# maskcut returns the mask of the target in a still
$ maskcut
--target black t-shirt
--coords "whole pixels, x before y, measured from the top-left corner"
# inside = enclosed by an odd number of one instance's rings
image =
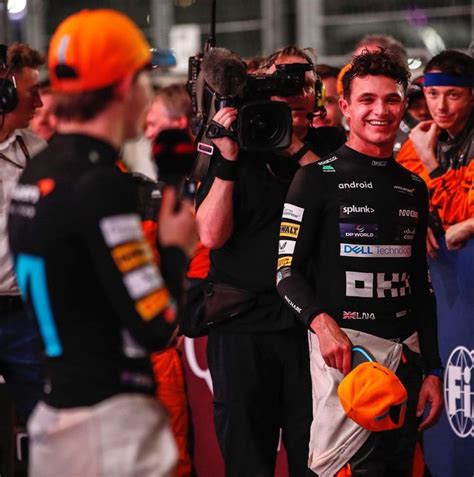
[[[115,166],[117,151],[107,143],[82,135],[56,135],[48,147],[28,164],[13,194],[9,220],[9,235],[18,281],[24,297],[37,319],[45,346],[48,381],[45,391],[45,401],[54,407],[63,408],[91,405],[120,392],[154,393],[154,384],[148,351],[163,348],[176,333],[174,303],[155,264],[151,250],[144,238],[138,208],[136,186],[128,175],[117,173]]]
[[[238,177],[236,181],[234,193],[234,229],[232,235],[222,248],[210,251],[211,264],[209,279],[217,283],[224,283],[256,293],[258,302],[252,309],[219,326],[220,331],[243,332],[258,332],[282,330],[300,324],[283,304],[275,288],[275,266],[277,259],[277,246],[280,220],[287,191],[296,171],[300,168],[299,164],[290,158],[271,153],[259,154],[241,152],[237,163]],[[305,140],[310,144],[313,151],[320,156],[328,154],[345,142],[345,138],[336,128],[319,128],[309,130]],[[214,180],[215,161],[212,161],[210,170],[197,195],[198,206],[204,200]]]
[[[427,371],[440,367],[435,299],[429,282],[425,242],[428,213],[428,196],[426,186],[420,178],[397,164],[392,158],[381,159],[365,156],[344,145],[332,155],[298,171],[289,190],[281,222],[277,280],[279,293],[290,308],[308,325],[317,314],[325,312],[332,316],[341,327],[355,329],[391,340],[402,341],[416,331],[419,335],[421,349]]]

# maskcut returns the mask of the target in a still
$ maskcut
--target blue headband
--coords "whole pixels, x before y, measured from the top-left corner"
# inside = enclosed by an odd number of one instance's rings
[[[469,88],[474,86],[474,78],[469,75],[455,75],[447,73],[439,72],[430,72],[424,74],[424,87],[435,86],[448,86],[467,87]]]

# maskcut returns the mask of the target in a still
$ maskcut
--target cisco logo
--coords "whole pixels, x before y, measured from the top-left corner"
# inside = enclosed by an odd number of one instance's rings
[[[446,411],[449,423],[454,432],[458,437],[465,438],[470,436],[474,438],[474,350],[469,351],[466,347],[460,346],[452,351],[447,363],[444,382],[444,391]]]

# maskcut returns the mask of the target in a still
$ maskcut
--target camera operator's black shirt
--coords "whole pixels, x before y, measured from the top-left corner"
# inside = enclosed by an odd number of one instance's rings
[[[428,215],[428,194],[425,184],[419,177],[400,166],[392,158],[378,159],[362,154],[344,146],[331,155],[298,171],[288,192],[281,224],[277,278],[279,293],[287,304],[307,326],[318,313],[327,312],[342,327],[353,329],[396,341],[403,341],[415,331],[419,333],[420,346],[427,370],[440,367],[435,299],[429,282],[425,243]]]
[[[38,323],[45,345],[47,376],[44,400],[53,407],[62,408],[92,405],[115,394],[125,392],[154,393],[154,383],[148,350],[162,349],[176,333],[174,304],[157,268],[150,248],[144,238],[138,210],[138,194],[136,186],[128,175],[116,171],[115,163],[118,153],[111,145],[87,136],[57,134],[49,146],[28,164],[13,194],[9,219],[9,235],[18,281],[23,294]]]
[[[277,246],[280,221],[286,194],[295,173],[301,166],[293,159],[272,153],[253,153],[241,152],[237,163],[238,177],[235,184],[234,197],[234,227],[233,234],[222,248],[210,251],[211,264],[209,279],[217,283],[223,283],[255,292],[258,296],[258,303],[252,310],[219,326],[220,331],[239,332],[260,332],[282,330],[298,325],[298,321],[287,309],[276,291],[275,282],[275,266],[277,259]],[[311,145],[311,149],[321,157],[333,151],[345,142],[345,136],[335,128],[325,128],[309,129],[305,140]],[[197,194],[197,204],[202,203],[213,183],[215,162],[213,160],[209,173]]]

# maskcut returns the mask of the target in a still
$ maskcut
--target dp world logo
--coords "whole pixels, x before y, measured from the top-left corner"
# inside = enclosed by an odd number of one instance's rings
[[[453,350],[449,358],[445,373],[444,390],[447,416],[451,426],[456,435],[462,438],[469,437],[474,437],[474,350],[469,351],[466,347],[460,346]]]

